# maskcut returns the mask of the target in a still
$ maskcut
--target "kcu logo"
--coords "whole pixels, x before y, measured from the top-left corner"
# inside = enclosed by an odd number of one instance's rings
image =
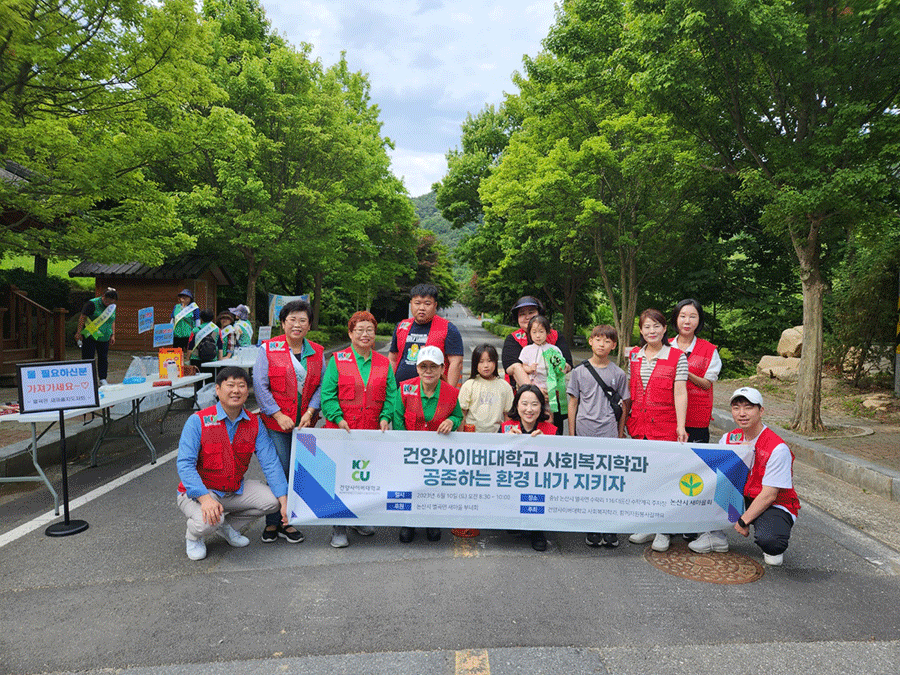
[[[364,471],[370,462],[370,460],[352,460],[352,469],[351,478],[353,481],[362,482],[368,481],[370,477],[370,471]]]

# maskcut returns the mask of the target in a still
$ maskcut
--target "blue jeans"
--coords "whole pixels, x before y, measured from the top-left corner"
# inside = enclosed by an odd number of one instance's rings
[[[277,455],[284,471],[286,479],[289,479],[289,467],[292,438],[292,432],[287,432],[275,431],[267,428],[268,435],[272,441]],[[281,514],[276,512],[266,515],[266,526],[281,525]]]

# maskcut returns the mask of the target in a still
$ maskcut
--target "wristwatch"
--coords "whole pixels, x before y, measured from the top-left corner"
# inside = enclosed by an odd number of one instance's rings
[[[740,517],[737,522],[742,528],[747,528],[750,526]]]

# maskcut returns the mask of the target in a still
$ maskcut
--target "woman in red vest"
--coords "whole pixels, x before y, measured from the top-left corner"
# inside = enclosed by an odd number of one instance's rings
[[[387,358],[374,350],[377,321],[370,312],[360,311],[352,315],[348,323],[348,336],[352,344],[345,349],[335,352],[326,369],[322,383],[321,410],[326,421],[325,428],[340,428],[349,432],[353,429],[387,430],[392,419],[399,395],[393,371]],[[341,548],[349,545],[346,526],[333,526],[331,547]],[[374,534],[373,528],[366,526],[354,526],[354,530],[365,537]]]
[[[320,392],[323,368],[323,346],[305,339],[310,327],[311,309],[307,301],[295,300],[284,305],[279,314],[283,334],[266,341],[261,345],[253,371],[254,390],[262,420],[272,440],[286,477],[289,477],[289,466],[293,429],[314,426],[320,406]],[[291,543],[303,541],[304,535],[291,526],[283,527],[277,513],[267,517],[261,541],[269,543],[280,537]]]
[[[688,364],[684,353],[668,345],[665,316],[658,309],[647,309],[640,315],[639,326],[641,337],[641,346],[633,348],[629,355],[629,382],[632,404],[626,425],[630,436],[639,439],[687,442],[686,426]],[[670,543],[670,535],[661,533],[635,533],[628,539],[633,543],[638,544],[653,540],[652,549],[666,552]]]
[[[400,404],[395,410],[393,425],[395,430],[424,431],[435,431],[440,434],[448,434],[458,428],[462,420],[462,411],[458,401],[459,390],[441,379],[443,370],[444,356],[441,350],[435,346],[427,345],[418,350],[416,361],[417,377],[402,381],[399,386]],[[415,537],[415,527],[401,527],[399,533],[399,542],[409,544]],[[426,528],[426,536],[429,541],[438,541],[441,536],[441,528]]]
[[[546,420],[550,417],[545,408],[546,403],[543,393],[536,385],[528,384],[518,387],[509,415],[510,420],[501,424],[500,433],[525,434],[533,436],[557,434],[557,427]],[[530,532],[531,544],[532,548],[537,551],[545,551],[548,545],[545,532],[535,530]]]
[[[718,378],[722,366],[722,362],[716,346],[709,342],[696,336],[705,326],[705,316],[701,305],[696,299],[689,298],[681,301],[674,308],[671,319],[678,333],[672,346],[685,353],[688,366],[686,428],[689,443],[710,443],[709,425],[712,416],[713,398],[713,384]]]

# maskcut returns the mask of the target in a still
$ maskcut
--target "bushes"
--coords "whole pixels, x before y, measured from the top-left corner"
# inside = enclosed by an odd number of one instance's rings
[[[482,322],[482,327],[498,337],[504,338],[516,330],[516,327],[501,324],[486,320]]]
[[[54,277],[41,277],[21,268],[15,268],[6,270],[0,270],[0,286],[5,294],[10,284],[27,293],[28,298],[49,309],[66,308],[70,313],[79,311],[84,301],[74,306],[72,302],[78,302],[70,299],[71,283],[67,280]],[[88,298],[95,296],[91,291],[82,291],[82,295],[86,294]]]

